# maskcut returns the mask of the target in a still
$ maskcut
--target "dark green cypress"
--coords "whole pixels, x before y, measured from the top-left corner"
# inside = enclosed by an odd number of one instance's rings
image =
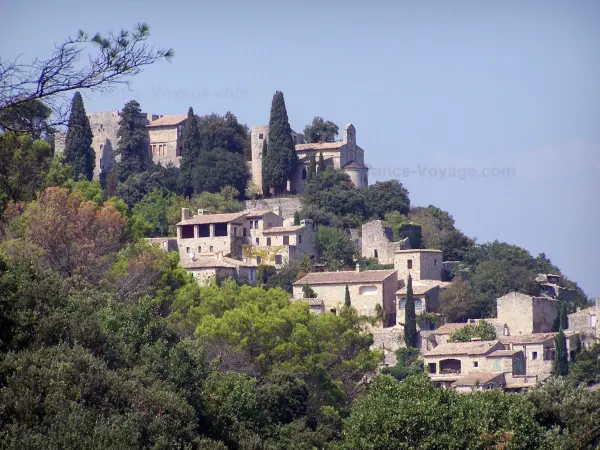
[[[300,215],[298,211],[295,211],[294,216],[294,224],[295,226],[299,226],[300,224]]]
[[[194,193],[194,170],[199,161],[201,150],[201,138],[197,118],[191,106],[188,111],[188,117],[186,121],[185,130],[180,167],[180,180],[182,191],[184,196],[189,197]]]
[[[283,93],[278,90],[273,97],[269,125],[268,154],[262,158],[264,162],[263,169],[263,184],[274,188],[275,194],[279,194],[285,191],[287,186],[287,182],[290,178],[295,168],[298,158],[295,148],[292,136],[285,104]]]
[[[561,329],[555,337],[555,354],[553,368],[553,374],[556,376],[563,376],[567,375],[569,370],[568,363],[568,352],[566,342],[566,337],[564,333]]]
[[[92,181],[95,164],[95,153],[92,147],[93,136],[90,125],[89,119],[86,113],[82,97],[80,93],[76,92],[72,101],[71,111],[69,119],[64,151],[67,164],[71,165],[72,169],[72,177],[76,180],[84,177],[88,180]]]
[[[318,172],[323,172],[326,168],[323,154],[321,151],[319,155],[318,168]]]
[[[118,146],[118,152],[121,156],[121,159],[117,166],[118,181],[122,182],[126,181],[132,174],[145,172],[152,166],[152,162],[149,147],[149,135],[146,127],[147,123],[147,118],[142,112],[139,103],[133,99],[125,105],[121,113],[121,118],[119,124],[118,137],[120,138]]]
[[[564,330],[568,329],[568,318],[567,305],[564,299],[561,299],[559,305],[559,330]]]
[[[404,335],[405,342],[408,347],[417,347],[417,340],[418,338],[416,324],[416,315],[411,276],[409,275],[407,283],[407,290],[405,300],[405,312]]]
[[[351,307],[351,301],[349,289],[348,285],[346,285],[345,290],[345,306],[347,307]]]
[[[307,183],[310,182],[316,172],[317,168],[317,165],[315,153],[314,152],[311,156],[307,172]]]

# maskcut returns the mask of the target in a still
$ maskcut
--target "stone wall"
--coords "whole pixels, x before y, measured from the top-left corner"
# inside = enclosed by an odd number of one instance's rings
[[[263,141],[268,138],[268,126],[253,126],[250,131],[251,137],[251,158],[252,156],[251,167],[252,181],[260,190],[262,187],[262,161]]]
[[[155,163],[159,163],[165,166],[170,163],[174,164],[178,168],[180,164],[182,147],[183,143],[181,134],[178,130],[178,126],[173,126],[169,127],[154,127],[148,128],[151,150],[152,148],[152,159]],[[159,154],[158,147],[160,145],[166,145],[166,155]]]
[[[442,252],[438,250],[426,249],[417,249],[413,250],[397,250],[394,254],[394,267],[398,272],[398,279],[406,281],[410,273],[413,281],[428,280],[441,280],[442,258]],[[408,269],[408,260],[412,261],[412,269]]]
[[[277,198],[253,200],[242,201],[245,210],[272,210],[277,207],[281,207],[281,214],[284,219],[293,218],[295,212],[302,209],[301,197],[280,197],[282,198]]]
[[[383,364],[393,366],[397,363],[396,352],[399,348],[406,347],[404,340],[402,328],[398,327],[392,327],[390,328],[373,328],[366,331],[372,333],[374,342],[373,343],[372,348],[383,350],[384,354],[384,359]]]
[[[376,258],[380,264],[394,264],[394,251],[402,249],[402,241],[393,242],[393,234],[391,228],[383,225],[382,220],[374,220],[362,225],[361,230],[362,236],[360,249],[362,257],[367,258]]]
[[[552,299],[539,297],[534,297],[516,292],[512,292],[497,299],[497,323],[502,326],[507,324],[510,336],[525,334],[549,332],[553,331],[554,323],[557,316],[557,301]]]

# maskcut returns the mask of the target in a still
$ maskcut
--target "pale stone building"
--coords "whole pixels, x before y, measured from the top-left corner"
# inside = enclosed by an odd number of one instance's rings
[[[179,168],[183,146],[183,141],[187,119],[187,115],[175,115],[171,116],[161,116],[149,122],[147,126],[149,137],[149,142],[152,159],[155,163],[159,163],[165,166],[171,163]]]
[[[405,250],[395,250],[394,255],[394,267],[398,272],[398,279],[406,281],[410,275],[413,281],[430,280],[441,281],[442,259],[442,251],[433,249],[409,249]]]
[[[574,313],[568,315],[568,331],[579,333],[582,341],[582,345],[587,348],[591,347],[594,343],[600,342],[600,327],[598,324],[598,318],[600,315],[600,298],[596,298],[594,306],[579,310]]]
[[[172,252],[173,251],[178,252],[178,247],[177,238],[165,237],[155,237],[153,238],[147,238],[148,243],[159,247],[168,252]]]
[[[344,130],[342,141],[306,144],[302,135],[292,131],[292,136],[299,159],[298,164],[288,183],[288,190],[297,193],[303,193],[306,185],[308,165],[313,154],[318,160],[320,152],[323,154],[325,165],[337,169],[343,169],[349,176],[356,188],[365,189],[368,185],[368,168],[364,162],[364,150],[356,144],[356,134],[355,127],[351,124],[346,124]],[[251,147],[252,161],[248,163],[252,174],[252,182],[258,187],[262,186],[262,157],[264,141],[268,139],[268,126],[252,126],[251,131]]]
[[[395,251],[410,249],[410,240],[406,238],[400,241],[394,242],[392,230],[390,227],[384,225],[381,220],[374,220],[362,225],[361,230],[361,237],[360,241],[361,255],[366,258],[372,258],[377,259],[379,264],[394,264]]]
[[[220,252],[214,255],[203,255],[184,258],[181,263],[184,268],[193,275],[200,285],[207,285],[214,278],[231,278],[253,284],[256,282],[256,266],[232,258],[226,257]]]
[[[376,316],[376,305],[380,306],[386,316],[385,326],[393,326],[395,322],[395,295],[398,285],[397,272],[393,270],[376,270],[360,272],[356,271],[324,272],[313,272],[293,283],[293,298],[298,299],[304,299],[303,287],[308,286],[317,294],[317,299],[322,301],[324,311],[338,312],[344,304],[346,286],[348,286],[352,305],[361,315]]]
[[[536,297],[514,292],[512,292],[501,297],[496,300],[497,308],[497,319],[486,319],[495,326],[499,335],[508,336],[536,333],[544,333],[553,331],[557,314],[557,308],[558,302],[553,299],[542,297]]]
[[[427,313],[437,313],[440,303],[440,286],[438,285],[426,284],[417,282],[412,284],[413,290],[413,295],[415,306],[415,312],[417,316]],[[405,324],[405,305],[406,301],[407,287],[405,286],[396,291],[396,302],[398,306],[397,321],[398,324]]]

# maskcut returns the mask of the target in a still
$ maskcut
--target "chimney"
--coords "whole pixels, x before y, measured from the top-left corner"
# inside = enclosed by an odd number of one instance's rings
[[[360,264],[356,264],[356,268],[355,270],[358,274],[360,271]]]
[[[188,208],[182,208],[182,221],[183,221],[187,220],[191,218],[190,211]]]
[[[280,216],[282,215],[282,211],[281,206],[276,206],[278,207],[273,208],[273,210],[272,210],[276,215]]]

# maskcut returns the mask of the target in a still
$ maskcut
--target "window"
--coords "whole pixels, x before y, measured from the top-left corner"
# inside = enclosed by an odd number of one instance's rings
[[[590,326],[593,327],[597,326],[597,316],[595,314],[591,314],[590,317]]]
[[[104,130],[103,124],[100,124],[99,128],[101,131]]]
[[[257,264],[261,264],[262,258],[259,256],[256,257]]]
[[[305,180],[306,180],[307,176],[307,173],[306,168],[303,168],[302,171],[302,179]]]
[[[298,235],[297,238],[298,245],[299,244],[303,243],[302,242],[302,235]]]
[[[499,359],[495,359],[494,362],[494,369],[496,372],[500,372],[501,370],[501,360]]]
[[[255,225],[255,229],[259,229],[259,221],[257,220],[254,221]]]
[[[407,267],[408,269],[412,269],[413,265],[413,263],[412,259],[408,259],[410,260],[407,260]]]
[[[100,151],[102,151],[104,146],[102,145],[104,144],[100,144],[99,149],[100,147]]]
[[[254,222],[252,221],[250,221],[249,224],[249,228],[252,229],[253,229]]]
[[[213,250],[213,246],[210,246],[209,250],[212,254]]]
[[[376,249],[374,249],[373,254],[374,254],[374,258],[378,258],[378,250]]]
[[[201,246],[198,246],[198,253],[201,253]]]
[[[267,246],[271,246],[271,238],[269,237],[267,237],[266,244]]]
[[[336,309],[334,308],[329,310],[331,311],[330,312],[334,314],[335,316],[336,312]]]
[[[260,240],[257,236],[256,240],[256,244],[259,245],[260,245]]]
[[[414,298],[414,304],[416,309],[422,309],[423,307],[423,302],[422,300],[418,298]]]
[[[244,226],[243,231],[243,236],[246,237],[247,235],[247,230]]]
[[[436,373],[437,369],[437,364],[435,363],[428,363],[429,373],[434,374]]]
[[[259,133],[258,138],[262,140],[264,137],[263,133]]]
[[[532,352],[532,356],[531,359],[533,360],[537,360],[538,358],[538,353],[536,352]]]
[[[275,255],[275,264],[280,265],[282,264],[282,255]]]
[[[289,236],[283,236],[283,245],[289,245]]]
[[[359,289],[359,295],[370,295],[368,296],[377,295],[378,291],[377,286],[361,286]]]
[[[478,361],[473,361],[473,367],[476,368],[478,367]]]
[[[190,253],[190,247],[186,247],[186,253]]]
[[[437,261],[438,260],[434,259],[434,267],[437,266]]]

